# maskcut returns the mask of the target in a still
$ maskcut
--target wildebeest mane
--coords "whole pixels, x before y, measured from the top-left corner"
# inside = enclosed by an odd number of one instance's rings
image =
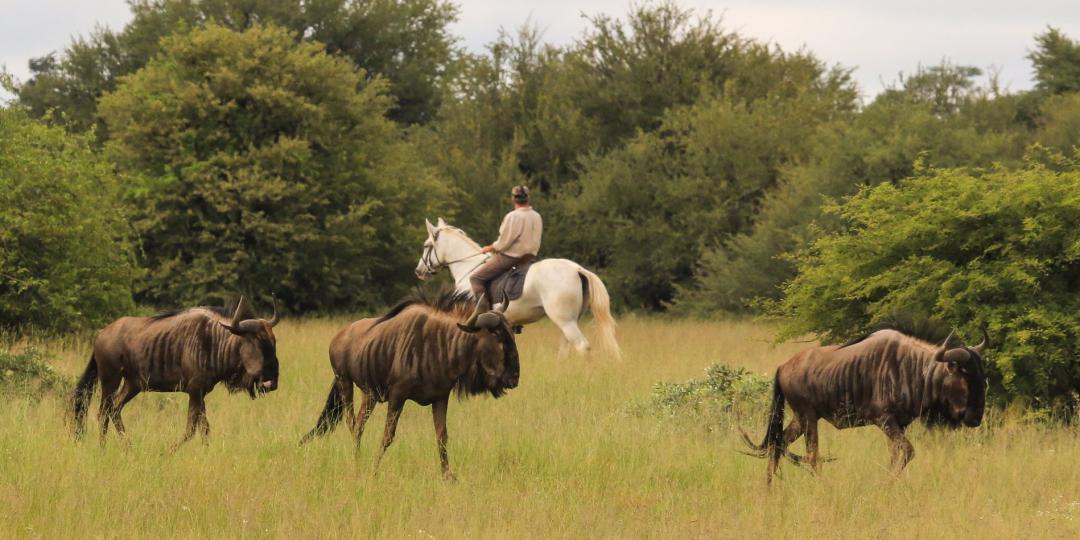
[[[427,306],[438,312],[453,314],[460,314],[473,307],[473,299],[469,291],[459,291],[445,286],[435,290],[427,287],[416,287],[411,294],[400,301],[374,323],[375,326],[395,317],[407,308],[414,305],[420,305]]]
[[[840,348],[852,346],[865,340],[876,332],[884,330],[892,330],[922,341],[933,346],[939,345],[947,338],[952,328],[942,322],[928,317],[906,316],[895,315],[890,319],[875,324],[865,333],[844,343]]]
[[[204,309],[226,318],[230,317],[233,311],[228,308],[219,306],[198,306],[200,307],[188,308],[179,308],[170,310],[156,314],[150,317],[151,320],[158,320],[167,319],[195,309]]]

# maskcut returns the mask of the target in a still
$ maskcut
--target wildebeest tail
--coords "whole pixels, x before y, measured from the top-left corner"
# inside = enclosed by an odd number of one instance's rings
[[[332,431],[341,420],[344,413],[344,401],[340,391],[336,379],[331,388],[326,403],[325,407],[320,416],[315,427],[302,438],[299,444],[303,445],[316,437],[324,435]]]
[[[74,434],[77,439],[81,437],[84,431],[87,412],[89,408],[97,381],[98,367],[95,357],[92,354],[88,364],[84,372],[77,383],[74,391],[72,408],[73,412],[74,430]]]
[[[739,428],[744,442],[753,450],[749,454],[758,457],[770,457],[777,460],[786,453],[783,422],[784,416],[785,399],[779,384],[777,376],[773,383],[773,390],[766,433],[761,445],[753,444],[746,432]]]

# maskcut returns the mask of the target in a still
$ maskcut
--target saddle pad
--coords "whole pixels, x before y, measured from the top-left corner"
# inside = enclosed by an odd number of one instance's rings
[[[530,257],[492,281],[489,287],[489,290],[492,296],[492,304],[499,303],[504,303],[520,298],[522,294],[526,275],[529,269],[538,259]]]

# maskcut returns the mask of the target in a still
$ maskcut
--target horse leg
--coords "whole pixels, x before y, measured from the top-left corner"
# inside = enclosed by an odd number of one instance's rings
[[[401,413],[404,404],[404,400],[396,396],[392,396],[389,401],[384,435],[381,448],[377,456],[375,464],[375,468],[377,471],[384,453],[393,441],[396,431],[397,423]]]
[[[102,393],[99,408],[100,436],[100,443],[103,448],[105,446],[109,422],[112,417],[115,404],[114,398],[119,387],[121,380],[117,373],[109,376],[101,378]]]
[[[361,439],[365,426],[373,411],[376,404],[374,398],[366,392],[362,394],[359,410],[355,418],[354,422],[351,426],[354,437],[355,450],[359,453]]]
[[[444,398],[431,404],[439,454],[442,471],[444,478],[451,480],[456,479],[450,469],[448,460],[447,447],[448,433],[447,435],[446,417],[448,404],[448,400]]]
[[[564,344],[568,344],[574,347],[577,352],[583,355],[587,355],[590,349],[590,345],[578,326],[576,319],[560,320],[552,318],[553,322],[559,327],[563,334]],[[562,347],[560,350],[560,357],[562,357]]]

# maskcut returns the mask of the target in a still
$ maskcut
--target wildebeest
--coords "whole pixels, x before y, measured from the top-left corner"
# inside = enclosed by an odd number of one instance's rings
[[[232,392],[245,391],[252,397],[277,389],[279,367],[273,328],[279,321],[275,299],[273,317],[269,320],[256,318],[248,302],[242,296],[231,317],[225,308],[199,307],[164,313],[150,317],[122,317],[98,332],[88,366],[76,386],[73,407],[76,437],[81,436],[95,385],[100,380],[102,391],[99,416],[101,440],[104,445],[110,419],[119,435],[126,434],[121,415],[124,406],[142,391],[185,392],[189,395],[188,422],[182,443],[191,439],[199,426],[205,441],[210,430],[206,416],[204,399],[220,381]]]
[[[399,303],[384,316],[356,321],[337,334],[330,346],[330,362],[336,376],[324,408],[315,427],[300,440],[301,445],[334,429],[345,412],[358,449],[365,425],[377,402],[388,402],[388,412],[382,445],[375,463],[376,469],[384,453],[393,440],[398,420],[405,401],[410,400],[424,406],[431,405],[443,475],[451,477],[446,448],[447,439],[446,418],[448,399],[453,390],[460,396],[488,393],[496,398],[518,385],[520,370],[518,352],[511,326],[499,310],[480,314],[476,322],[477,331],[469,332],[459,323],[469,315],[471,296],[466,292],[443,291],[433,299],[421,290],[415,295]],[[352,405],[354,384],[362,391],[362,400],[358,412],[354,415]]]
[[[982,355],[989,342],[985,329],[982,343],[974,347],[949,348],[952,333],[940,347],[892,329],[883,329],[843,345],[813,348],[800,352],[777,369],[772,388],[773,395],[766,435],[760,445],[753,444],[744,432],[743,438],[757,456],[769,458],[767,479],[770,483],[782,456],[787,455],[798,462],[800,458],[787,453],[787,446],[805,434],[808,463],[815,470],[819,469],[817,420],[824,419],[839,429],[869,425],[878,425],[889,438],[893,471],[898,474],[912,458],[915,450],[903,433],[909,424],[920,418],[932,424],[979,426],[984,412],[986,377]],[[795,417],[785,430],[783,425],[785,400],[790,404]]]

